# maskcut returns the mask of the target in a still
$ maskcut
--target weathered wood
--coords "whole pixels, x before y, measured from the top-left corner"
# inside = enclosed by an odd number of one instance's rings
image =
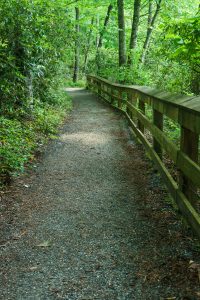
[[[181,191],[177,190],[176,202],[181,212],[191,227],[198,237],[200,240],[200,217],[196,210],[194,208]]]
[[[178,186],[160,159],[160,158],[154,151],[151,145],[150,144],[141,132],[137,130],[137,128],[133,122],[127,114],[127,117],[132,128],[134,132],[140,140],[141,140],[149,154],[156,164],[157,167],[164,180],[165,183],[171,195],[177,204],[181,212],[188,222],[191,227],[198,237],[200,240],[200,217],[199,215],[191,204],[178,188]]]
[[[118,108],[122,109],[120,108],[122,108],[122,103],[123,99],[122,90],[119,90],[118,93]]]
[[[131,103],[132,105],[132,100],[133,98],[131,93],[129,91],[127,94],[127,102]],[[126,105],[126,111],[130,118],[132,119],[132,114],[131,110],[130,110],[128,105]]]
[[[198,134],[197,134],[186,128],[185,129],[182,125],[181,130],[181,140],[180,147],[181,151],[189,156],[194,162],[198,162],[198,148],[199,138]],[[181,171],[180,175],[179,186],[180,184],[180,189],[188,198],[194,206],[196,206],[197,196],[197,187],[193,183],[189,177],[186,177]],[[193,170],[192,165],[190,165],[190,171],[192,174]]]
[[[178,188],[178,187],[176,183],[168,171],[165,167],[160,158],[157,154],[153,149],[153,148],[142,132],[138,130],[136,126],[132,120],[130,119],[128,115],[127,116],[127,117],[132,128],[137,136],[141,141],[144,145],[147,151],[150,155],[151,157],[154,161],[164,180],[164,181],[168,188],[170,192],[170,193],[175,200],[176,197],[176,192]]]
[[[162,147],[167,153],[172,160],[176,163],[177,159],[178,148],[174,145],[174,143],[170,141],[167,137],[160,129],[150,122],[148,118],[141,113],[141,112],[137,110],[137,108],[132,105],[128,102],[127,103],[127,104],[132,112],[132,114],[140,120],[144,127],[148,129],[151,133],[157,140]]]
[[[145,87],[133,86],[129,87],[117,84],[113,84],[108,81],[95,76],[88,76],[89,84],[90,89],[92,85],[98,86],[98,94],[101,94],[101,98],[108,102],[108,95],[112,106],[126,115],[129,121],[130,125],[134,132],[146,148],[161,174],[172,196],[176,202],[180,210],[185,217],[192,228],[200,239],[200,217],[195,208],[196,203],[194,200],[196,188],[200,186],[200,167],[198,164],[198,145],[200,129],[200,103],[198,103],[199,98],[190,97],[186,96],[174,95]],[[168,138],[163,131],[163,115],[167,116],[181,125],[181,138],[180,149],[171,141]],[[167,169],[161,159],[161,153],[163,149],[174,162],[181,173],[179,185],[172,177]],[[153,123],[145,115],[145,102],[153,108]],[[151,133],[154,140],[153,148],[143,133],[146,127]],[[133,119],[138,119],[139,127],[138,129]],[[122,104],[126,104],[126,112],[122,110]],[[136,101],[139,97],[138,109],[136,105]],[[106,86],[106,91],[102,86]],[[117,104],[115,104],[114,100],[117,100]],[[125,94],[126,98],[122,99]],[[104,91],[102,95],[102,90]]]
[[[160,129],[162,132],[163,128],[163,114],[158,111],[155,109],[153,109],[153,121],[154,125]],[[153,147],[156,153],[158,154],[161,159],[162,157],[162,146],[159,142],[157,138],[154,135],[153,140]]]
[[[183,152],[179,151],[177,156],[177,160],[176,164],[179,170],[181,170],[186,177],[190,178],[190,180],[194,183],[197,188],[200,188],[200,166],[197,164],[185,154]]]
[[[182,152],[178,150],[178,148],[173,142],[168,139],[164,132],[161,131],[150,122],[147,117],[146,117],[142,114],[129,102],[127,102],[127,105],[133,116],[137,117],[142,123],[151,133],[157,140],[162,147],[166,152],[168,155],[174,162],[179,169],[183,172],[185,176],[190,177],[190,178],[194,184],[198,187],[200,187],[200,166],[193,161],[187,155]],[[192,168],[192,173],[191,171]]]
[[[88,78],[94,78],[99,81],[107,83],[113,87],[113,89],[119,89],[119,88],[125,92],[129,92],[134,93],[140,95],[140,98],[146,103],[153,106],[157,110],[172,119],[172,120],[197,133],[200,134],[200,104],[199,97],[173,94],[161,91],[154,88],[144,87],[133,85],[135,86],[128,86],[115,83],[111,83],[107,80],[96,76],[88,75]]]
[[[139,99],[138,106],[138,108],[142,113],[143,114],[145,115],[145,102],[143,100]],[[142,124],[140,120],[138,120],[138,127],[141,132],[144,133],[144,125]]]

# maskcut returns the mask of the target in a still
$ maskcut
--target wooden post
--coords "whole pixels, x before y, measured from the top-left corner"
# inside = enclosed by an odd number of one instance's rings
[[[95,82],[94,90],[98,95],[98,87],[99,89],[98,81],[96,79]]]
[[[92,79],[88,79],[88,89],[92,90],[93,89],[94,89],[95,84],[95,80],[91,78]]]
[[[98,97],[101,98],[101,82],[99,80],[97,84],[98,90]]]
[[[139,100],[138,107],[141,112],[145,115],[145,102],[140,99]],[[140,121],[139,119],[138,122],[138,127],[141,132],[144,133],[144,126]]]
[[[188,129],[182,126],[181,129],[181,137],[180,150],[189,156],[193,161],[198,163],[198,153],[199,135]],[[193,206],[195,207],[197,203],[197,188],[191,180],[189,180],[181,171],[180,174],[180,179],[179,181],[180,189],[187,197],[190,201]],[[191,168],[191,173],[192,171],[192,166]]]
[[[127,94],[127,101],[130,103],[132,103],[132,96],[130,90]],[[130,118],[132,119],[132,114],[127,104],[126,105],[126,111]]]
[[[113,95],[114,91],[112,88],[112,86],[110,86],[110,104],[113,104],[114,100],[114,99]]]
[[[104,83],[101,83],[101,98],[104,98]]]
[[[121,109],[122,107],[122,92],[120,89],[118,92],[118,108]]]
[[[108,96],[108,85],[105,85],[105,93],[106,91],[105,96],[106,101],[110,102],[109,101]]]
[[[163,131],[163,114],[158,111],[155,109],[153,109],[153,124],[161,130]],[[159,143],[154,137],[153,139],[153,147],[155,151],[159,156],[162,160],[162,147]]]

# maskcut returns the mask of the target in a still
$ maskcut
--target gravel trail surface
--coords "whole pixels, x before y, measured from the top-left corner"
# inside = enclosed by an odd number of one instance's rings
[[[34,171],[16,180],[8,190],[1,194],[2,217],[0,250],[1,258],[0,299],[33,300],[59,299],[74,300],[101,300],[190,299],[200,299],[200,291],[198,279],[198,247],[190,236],[190,232],[182,225],[169,205],[165,201],[167,194],[144,152],[142,146],[130,138],[130,134],[125,118],[87,91],[79,89],[69,89],[68,91],[73,99],[74,109],[56,141],[51,142]]]

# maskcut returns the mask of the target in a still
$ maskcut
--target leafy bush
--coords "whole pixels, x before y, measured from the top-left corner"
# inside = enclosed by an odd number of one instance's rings
[[[66,115],[66,113],[71,107],[71,102],[66,93],[62,92],[58,93],[54,92],[54,96],[57,97],[59,104],[50,105],[48,103],[34,107],[33,117],[29,119],[22,118],[22,112],[20,112],[17,119],[11,119],[7,117],[0,117],[0,126],[1,130],[0,135],[0,178],[3,181],[9,177],[23,171],[26,163],[34,158],[34,150],[40,145],[45,143],[47,139],[57,132],[58,127],[61,123]],[[63,97],[62,98],[59,103],[59,97]]]
[[[1,129],[0,136],[1,143],[0,152],[0,157],[1,161],[0,165],[1,173],[4,174],[9,174],[16,171],[22,171],[24,167],[24,163],[28,161],[31,157],[33,149],[35,145],[35,141],[34,132],[32,128],[22,124],[19,120],[10,120],[1,116],[0,121],[0,125]]]

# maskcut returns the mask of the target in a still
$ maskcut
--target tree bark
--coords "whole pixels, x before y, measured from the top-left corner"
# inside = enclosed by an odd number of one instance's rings
[[[80,31],[79,24],[79,8],[77,7],[75,7],[75,18],[76,22],[75,29],[76,34],[75,41],[75,47],[74,68],[73,81],[75,84],[78,80],[79,66],[79,29]]]
[[[100,51],[98,51],[102,48],[103,42],[103,37],[107,27],[110,17],[111,12],[113,8],[113,5],[110,4],[108,7],[106,16],[104,21],[104,25],[102,31],[101,30],[97,46],[96,58],[97,72],[99,71],[100,67]]]
[[[144,64],[145,62],[146,56],[150,43],[151,36],[154,28],[155,22],[159,13],[161,5],[162,0],[159,0],[157,4],[157,6],[154,14],[152,18],[152,1],[149,1],[149,10],[148,21],[148,25],[146,37],[143,48],[142,54],[140,60],[141,64]]]
[[[151,25],[153,14],[153,0],[149,0],[148,15],[148,29]]]
[[[107,13],[104,21],[104,25],[102,31],[101,30],[98,44],[97,49],[98,47],[98,49],[102,47],[103,36],[104,34],[109,21],[110,15],[113,8],[113,5],[110,4],[108,7]]]
[[[124,11],[124,1],[122,0],[117,0],[118,12],[118,21],[119,39],[119,66],[122,66],[126,64],[126,46],[125,29]]]
[[[86,72],[87,64],[88,56],[90,48],[91,39],[92,35],[92,29],[93,31],[92,26],[94,23],[94,16],[91,20],[91,28],[90,28],[87,42],[85,54],[84,61],[84,65],[83,70],[84,74]]]
[[[134,8],[132,24],[132,28],[130,40],[129,50],[128,61],[128,65],[131,65],[131,51],[136,48],[137,42],[138,32],[139,22],[140,14],[141,0],[135,0],[134,3]]]

